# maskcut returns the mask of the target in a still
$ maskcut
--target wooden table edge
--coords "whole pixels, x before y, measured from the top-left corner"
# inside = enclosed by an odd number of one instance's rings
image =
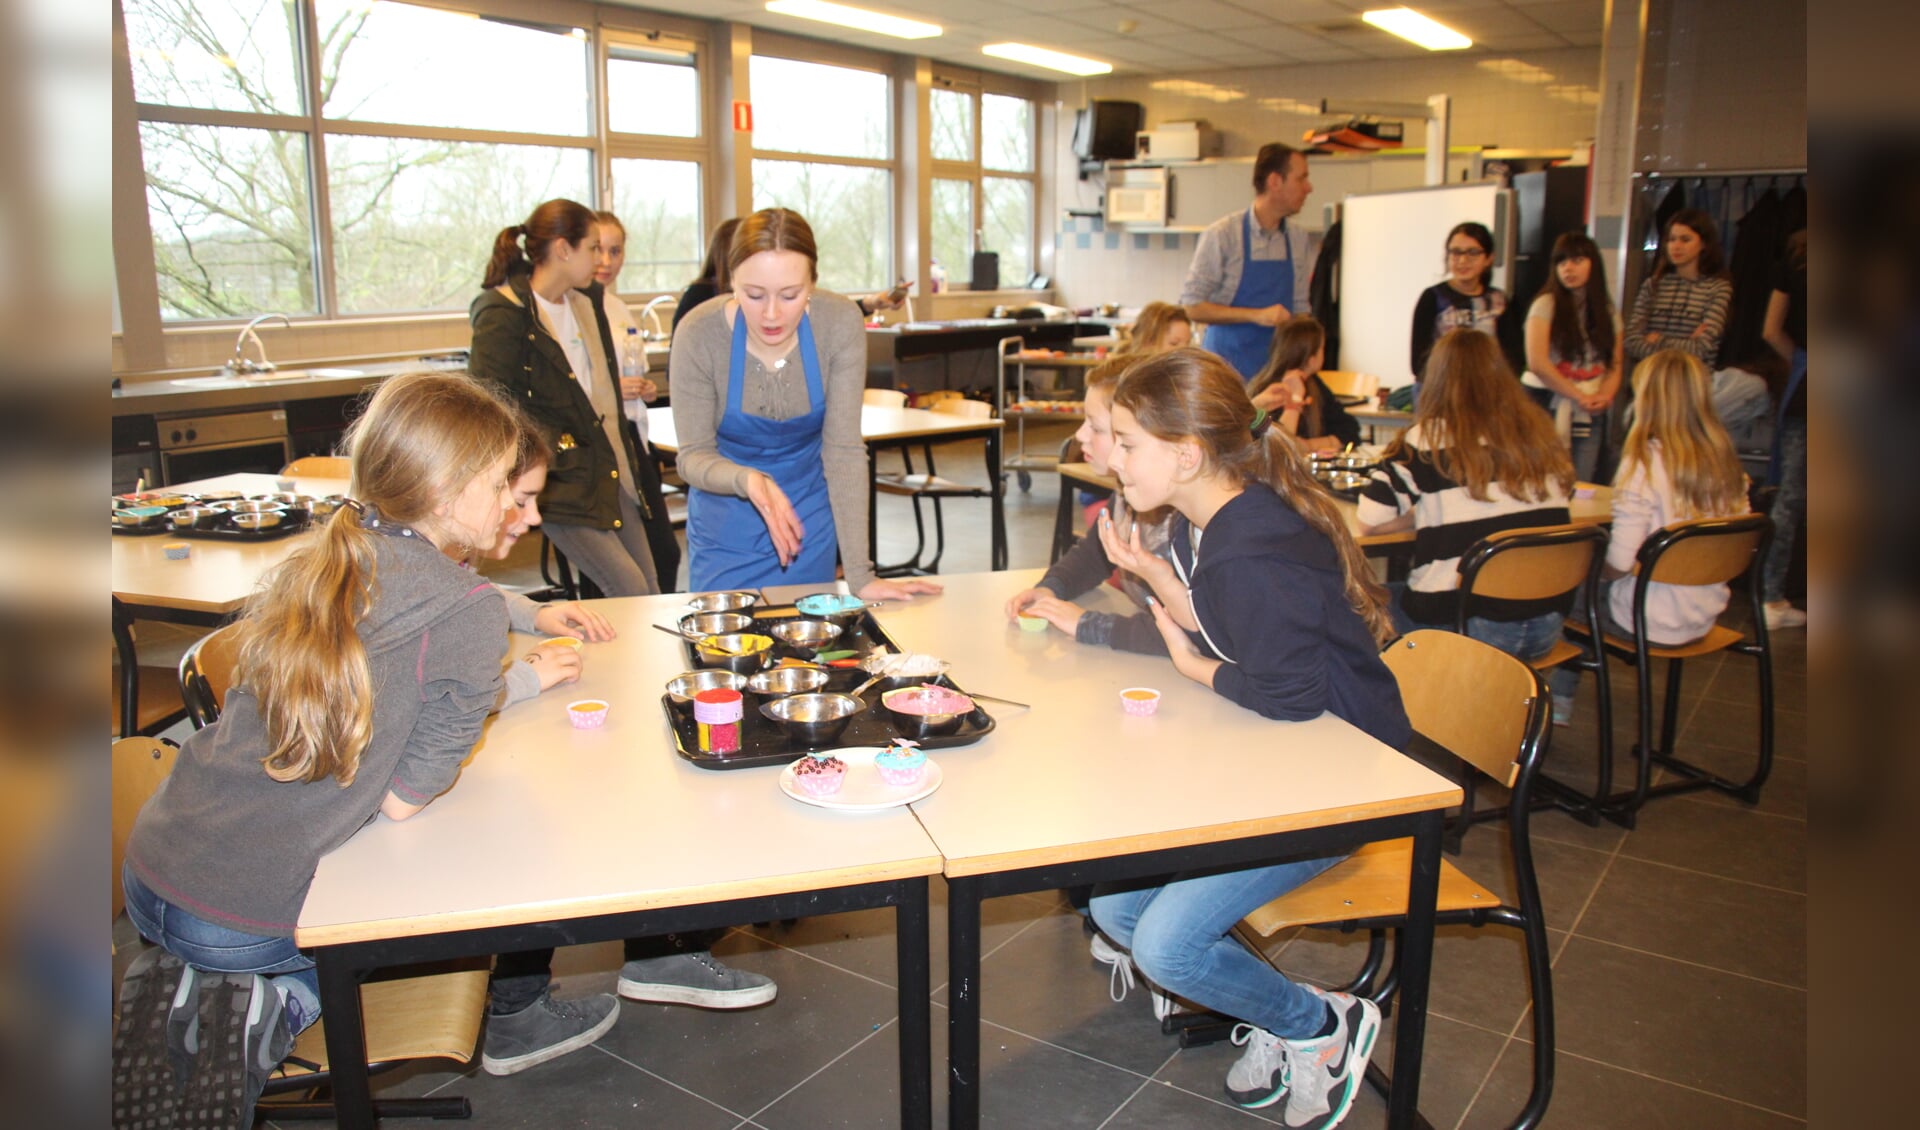
[[[941,874],[943,859],[937,853],[903,860],[771,878],[762,878],[640,894],[609,895],[542,903],[528,903],[409,917],[296,927],[294,941],[303,948],[426,936],[476,929],[597,917],[611,914],[717,903],[749,898],[935,876]]]
[[[1336,820],[1323,820],[1324,812],[1310,812],[1174,830],[1168,832],[946,860],[944,874],[950,878],[974,876],[1043,866],[1244,839],[1285,832],[1332,827],[1380,817],[1412,814],[1460,805],[1463,791],[1456,787],[1432,793],[1409,796],[1389,801],[1373,802],[1340,811]]]

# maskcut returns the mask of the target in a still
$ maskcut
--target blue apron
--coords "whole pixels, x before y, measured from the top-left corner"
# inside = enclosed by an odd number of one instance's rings
[[[747,498],[689,488],[687,527],[690,592],[751,588],[772,584],[833,583],[837,558],[837,539],[820,452],[827,406],[825,389],[808,315],[798,326],[798,351],[804,370],[811,410],[803,416],[777,421],[745,413],[741,402],[746,370],[746,314],[735,312],[726,406],[715,434],[719,453],[727,460],[768,474],[786,495],[805,529],[800,554],[783,570],[762,516]]]
[[[1289,253],[1285,260],[1257,260],[1252,259],[1251,228],[1248,213],[1242,212],[1242,277],[1235,293],[1227,305],[1239,308],[1260,308],[1281,304],[1291,312],[1294,299],[1294,274],[1290,243],[1285,240],[1285,219],[1281,228],[1283,243]],[[1247,381],[1254,377],[1266,366],[1275,330],[1271,327],[1250,323],[1213,324],[1206,329],[1204,345],[1227,361]]]

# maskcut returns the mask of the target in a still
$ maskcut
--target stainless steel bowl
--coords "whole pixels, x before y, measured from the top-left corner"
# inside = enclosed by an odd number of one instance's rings
[[[881,704],[893,721],[895,726],[904,736],[917,739],[948,735],[957,731],[965,717],[976,708],[972,699],[950,688],[943,689],[966,700],[963,708],[949,712],[926,714],[899,709],[895,704],[904,696],[916,696],[924,693],[921,687],[903,687],[883,692],[881,696]]]
[[[823,621],[840,626],[844,630],[856,624],[866,610],[865,602],[857,598],[830,592],[807,594],[796,601],[796,606],[801,616],[811,620]]]
[[[798,619],[774,623],[767,629],[775,638],[810,657],[819,651],[827,649],[842,634],[843,628],[839,624],[816,620]]]
[[[328,518],[336,511],[345,505],[345,500],[337,495],[315,499],[310,508],[311,515],[316,520],[322,520]]]
[[[837,741],[853,717],[865,707],[860,700],[844,694],[828,693],[803,693],[770,701],[761,705],[760,711],[763,716],[779,725],[794,746],[809,749],[821,748]]]
[[[258,531],[280,526],[285,521],[283,512],[272,510],[256,512],[238,512],[233,514],[231,520],[236,527],[243,530]]]
[[[118,509],[113,512],[116,524],[126,528],[150,528],[166,525],[168,512],[164,506],[153,505]]]
[[[312,496],[290,492],[271,492],[247,496],[250,501],[279,503],[284,508],[305,509],[309,508],[313,500]]]
[[[760,671],[766,664],[772,653],[772,641],[770,637],[751,633],[726,633],[705,637],[694,645],[697,664],[704,668],[724,668],[744,676]]]
[[[1352,471],[1336,470],[1316,476],[1334,492],[1350,492],[1359,490],[1369,482],[1370,476]]]
[[[746,632],[753,628],[754,622],[750,615],[738,612],[707,612],[687,614],[679,619],[678,626],[683,635],[708,636]]]
[[[218,517],[221,512],[209,507],[184,507],[170,512],[169,521],[173,528],[177,530],[193,529],[203,522],[210,522]]]
[[[665,686],[666,692],[672,704],[684,711],[691,711],[693,696],[704,690],[715,689],[744,690],[747,680],[745,676],[720,668],[711,668],[686,672],[669,681]]]
[[[285,504],[275,501],[268,501],[257,499],[249,500],[227,504],[226,508],[236,514],[279,513],[284,512],[286,508]]]
[[[821,669],[809,667],[786,667],[765,670],[751,676],[746,680],[747,691],[768,698],[773,698],[820,691],[829,680],[829,673]]]
[[[760,594],[749,591],[724,591],[702,594],[692,597],[688,602],[688,607],[695,612],[715,612],[738,611],[750,608],[758,602]]]

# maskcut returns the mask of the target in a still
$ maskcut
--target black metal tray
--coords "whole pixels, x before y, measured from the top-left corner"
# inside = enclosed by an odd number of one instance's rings
[[[312,524],[309,510],[285,511],[282,523],[274,527],[258,530],[245,530],[233,525],[229,515],[225,514],[183,530],[166,524],[150,527],[126,527],[114,522],[111,530],[115,535],[142,537],[170,534],[183,538],[240,542],[262,542],[274,540],[306,531]]]
[[[881,694],[900,687],[930,683],[966,693],[946,675],[929,678],[913,677],[881,680],[860,696],[868,707],[852,718],[843,734],[828,746],[810,747],[795,743],[776,723],[759,714],[760,697],[745,693],[740,751],[717,755],[699,749],[697,728],[690,707],[683,713],[664,692],[660,701],[672,731],[677,754],[698,767],[717,770],[788,764],[814,749],[883,745],[902,734],[880,702]],[[863,653],[877,646],[896,653],[901,650],[867,609],[856,623],[836,640],[831,650],[856,650]],[[975,743],[995,728],[995,719],[977,704],[954,734],[917,739],[922,750],[951,748]],[[848,694],[871,676],[861,668],[828,668],[829,679],[823,690]],[[792,604],[753,608],[752,613],[757,621],[803,618]],[[773,658],[806,658],[776,639]],[[684,645],[689,671],[697,668],[691,640]]]

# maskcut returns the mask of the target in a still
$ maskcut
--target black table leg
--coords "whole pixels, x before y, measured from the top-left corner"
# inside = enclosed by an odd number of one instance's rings
[[[948,1054],[949,1130],[978,1130],[980,1109],[980,1013],[978,992],[980,971],[980,890],[977,878],[951,877],[949,881],[949,1047]]]
[[[875,446],[870,443],[866,445],[868,465],[867,480],[869,499],[869,519],[868,523],[869,547],[869,560],[875,570],[879,569],[879,558],[877,552],[877,451]]]
[[[378,1124],[370,1092],[359,974],[326,947],[315,950],[322,1011],[326,1026],[326,1043],[339,1130],[372,1130]]]
[[[930,954],[928,884],[925,878],[902,881],[903,894],[896,911],[898,999],[900,1014],[899,1051],[901,1100],[901,1126],[910,1130],[931,1130]]]
[[[1444,812],[1436,810],[1421,814],[1413,840],[1413,858],[1409,884],[1408,919],[1400,939],[1396,1040],[1391,1089],[1388,1098],[1388,1128],[1412,1130],[1419,1116],[1417,1108],[1426,1015],[1428,1004]]]
[[[1008,549],[1004,507],[1005,487],[1002,477],[1002,429],[996,428],[986,433],[985,456],[988,478],[991,491],[991,571],[1005,571],[1008,567]]]

